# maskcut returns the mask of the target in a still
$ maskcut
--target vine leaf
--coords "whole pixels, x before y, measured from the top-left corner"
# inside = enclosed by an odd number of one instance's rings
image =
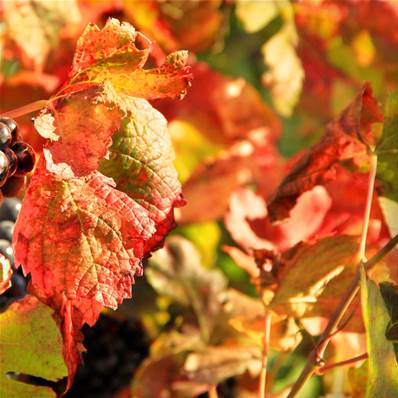
[[[75,91],[80,85],[110,82],[117,93],[150,99],[157,99],[183,96],[190,78],[190,69],[186,67],[188,51],[179,51],[171,53],[167,56],[163,65],[158,68],[150,69],[142,69],[149,58],[152,42],[141,33],[136,31],[129,23],[121,23],[116,19],[110,18],[102,30],[93,24],[89,24],[78,41],[70,75],[70,81],[64,86],[63,91]]]
[[[354,273],[357,261],[358,241],[357,237],[343,236],[337,236],[322,239],[315,243],[303,243],[299,244],[283,255],[283,265],[278,276],[280,282],[270,305],[273,310],[282,314],[297,317],[313,315],[327,316],[334,306],[329,303],[334,303],[336,298],[349,284]],[[333,283],[333,288],[328,287]]]
[[[42,398],[55,398],[55,392],[48,387],[28,384],[11,379],[6,376],[7,372],[19,373],[43,378],[50,381],[56,381],[66,376],[67,370],[62,357],[62,340],[61,335],[52,316],[52,310],[32,296],[26,296],[25,298],[11,305],[7,311],[0,314],[1,343],[0,372],[0,395],[5,397],[16,398],[27,396]]]
[[[189,353],[185,361],[184,370],[188,379],[193,379],[197,383],[201,383],[209,385],[215,385],[230,377],[236,376],[248,371],[254,374],[259,373],[260,366],[260,350],[256,347],[242,347],[230,345],[224,346],[209,346],[204,349]]]
[[[371,280],[367,280],[364,270],[362,270],[361,277],[361,295],[363,316],[366,330],[367,346],[367,350],[369,355],[368,366],[368,378],[366,394],[366,398],[388,396],[396,396],[398,392],[398,365],[395,358],[393,344],[386,339],[385,335],[390,319],[389,313],[383,301],[383,298],[377,285]]]
[[[377,176],[381,181],[383,185],[383,195],[392,200],[398,201],[398,155],[397,157],[398,149],[398,91],[396,91],[387,98],[385,109],[385,119],[382,137],[377,147],[378,159],[378,165]]]
[[[212,143],[220,145],[227,145],[248,137],[250,133],[262,131],[266,133],[272,143],[280,136],[281,124],[277,116],[272,109],[263,102],[261,96],[255,88],[242,78],[234,78],[223,75],[212,69],[206,63],[198,62],[192,66],[192,72],[195,77],[195,83],[189,91],[184,99],[177,104],[169,100],[156,101],[155,106],[170,120],[184,120],[197,128],[203,136],[209,139]]]
[[[163,65],[155,69],[143,69],[150,53],[150,42],[126,23],[121,23],[115,19],[110,19],[101,31],[94,25],[88,25],[78,42],[68,82],[49,100],[49,105],[35,121],[35,125],[41,135],[54,141],[47,146],[55,163],[69,163],[75,175],[83,176],[96,169],[100,160],[105,156],[112,141],[112,135],[119,129],[120,121],[129,111],[131,97],[151,99],[166,98],[179,98],[184,95],[191,78],[190,67],[186,66],[187,53],[183,51],[170,54]],[[135,46],[144,39],[144,49],[140,50]],[[153,119],[155,125],[158,114]],[[146,126],[140,126],[143,130]]]
[[[391,237],[395,236],[398,232],[398,202],[392,200],[385,197],[379,197],[379,203],[381,207],[385,221],[388,227]]]
[[[181,206],[185,203],[181,198],[181,188],[177,178],[177,173],[172,165],[174,160],[174,153],[164,117],[145,100],[138,98],[129,98],[128,103],[127,114],[122,120],[121,126],[113,138],[113,143],[109,152],[109,159],[103,159],[100,163],[100,171],[107,176],[112,178],[116,183],[116,188],[126,193],[144,209],[147,217],[157,225],[156,233],[152,237],[154,247],[161,242],[169,229],[173,226],[174,222],[172,208],[176,206]]]
[[[382,296],[390,318],[385,333],[386,338],[393,343],[397,364],[398,362],[398,286],[389,282],[384,282],[380,284],[380,292]]]
[[[366,154],[367,147],[374,144],[375,140],[372,134],[372,124],[383,120],[383,116],[376,101],[372,95],[372,91],[369,84],[365,84],[360,92],[354,100],[342,113],[339,118],[328,124],[326,131],[320,142],[313,146],[310,151],[303,155],[282,182],[268,206],[269,216],[272,221],[278,221],[288,217],[300,194],[314,187],[335,179],[336,175],[335,167],[339,161],[352,159],[357,156]]]
[[[200,254],[190,242],[180,237],[173,237],[168,239],[167,246],[163,249],[156,252],[150,260],[150,266],[147,270],[148,279],[152,286],[159,292],[174,299],[178,303],[185,307],[191,307],[196,316],[203,339],[207,341],[214,330],[216,324],[219,320],[219,314],[222,308],[220,297],[226,289],[227,285],[227,281],[223,274],[217,270],[206,270],[201,263]]]
[[[114,308],[125,298],[131,297],[131,285],[134,281],[134,275],[141,274],[140,259],[152,249],[151,239],[156,233],[156,223],[148,217],[148,212],[126,194],[115,189],[111,180],[97,172],[85,177],[63,180],[47,170],[45,160],[42,159],[30,184],[15,229],[15,257],[17,262],[22,264],[25,273],[30,272],[35,294],[43,301],[59,311],[61,328],[65,331],[64,351],[68,364],[70,375],[74,373],[81,341],[80,328],[84,323],[94,325],[103,305]]]
[[[166,120],[143,98],[182,97],[191,78],[190,70],[186,64],[186,52],[171,53],[164,65],[156,69],[142,70],[150,51],[150,42],[128,24],[110,18],[102,30],[93,25],[88,26],[78,42],[69,79],[48,103],[47,107],[36,121],[36,127],[48,141],[30,183],[14,233],[15,258],[17,263],[22,265],[24,272],[32,275],[32,288],[36,296],[56,310],[56,316],[64,336],[64,356],[69,370],[68,387],[70,387],[83,346],[80,330],[84,323],[92,325],[96,322],[103,305],[114,309],[126,298],[131,297],[131,287],[135,276],[142,273],[141,260],[162,244],[164,238],[174,223],[174,208],[183,205],[181,190],[173,164],[174,155],[167,129]],[[107,161],[102,163],[104,175],[97,169],[105,156]],[[139,39],[144,41],[144,49],[137,49]],[[108,153],[114,133],[117,133],[110,153]]]
[[[77,0],[65,0],[65,2],[44,2],[36,0],[21,3],[12,1],[8,2],[4,2],[4,21],[6,28],[6,40],[5,42],[8,48],[13,44],[21,51],[20,57],[25,66],[36,71],[42,71],[45,62],[50,52],[58,47],[59,43],[61,37],[69,36],[73,37],[80,27],[82,17]]]

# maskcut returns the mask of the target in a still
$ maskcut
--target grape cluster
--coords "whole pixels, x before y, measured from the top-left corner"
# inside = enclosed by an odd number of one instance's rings
[[[33,170],[35,162],[35,155],[34,151],[30,145],[22,141],[18,133],[17,123],[13,119],[6,117],[0,117],[0,188],[4,197],[14,197],[20,190],[25,182],[26,174]]]
[[[24,277],[21,268],[15,269],[13,253],[11,244],[14,225],[21,207],[21,200],[14,198],[6,198],[0,206],[0,253],[8,259],[13,269],[13,272],[11,282],[12,283],[11,287],[4,292],[0,297],[0,311],[4,311],[11,303],[22,298],[26,295],[26,287],[30,276]]]
[[[140,321],[126,320],[122,321],[102,314],[97,323],[92,327],[85,326],[83,329],[85,346],[87,351],[83,356],[84,364],[79,367],[73,384],[65,397],[70,398],[80,397],[91,398],[113,398],[116,392],[129,385],[136,370],[140,364],[149,355],[149,338]]]

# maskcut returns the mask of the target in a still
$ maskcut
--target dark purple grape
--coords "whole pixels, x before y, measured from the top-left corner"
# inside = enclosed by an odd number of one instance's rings
[[[18,159],[16,154],[9,148],[4,148],[3,151],[5,153],[8,158],[9,162],[9,166],[8,177],[10,177],[15,174],[16,171],[18,166]]]
[[[12,142],[16,141],[18,138],[18,131],[16,122],[12,119],[8,117],[0,117],[0,122],[6,125],[9,129],[12,135]]]
[[[15,271],[14,271],[11,278],[12,286],[11,288],[13,292],[13,296],[17,299],[23,298],[26,294],[27,281],[24,276],[19,273]]]
[[[17,218],[22,205],[20,200],[16,198],[6,198],[2,203],[0,207],[0,221],[5,220],[9,220],[15,222]]]
[[[5,124],[1,122],[0,123],[0,148],[5,148],[9,146],[11,144],[12,140],[12,134],[8,126]]]
[[[89,398],[109,398],[115,396],[116,392],[130,383],[133,376],[140,364],[149,353],[149,338],[141,322],[132,320],[122,321],[103,315],[101,315],[97,323],[91,328],[87,327],[83,328],[85,346],[88,350],[84,355],[84,365],[79,366],[73,385],[64,397],[69,398],[82,397]]]
[[[4,185],[8,177],[9,173],[9,160],[5,153],[2,151],[0,151],[0,186]]]
[[[26,177],[17,177],[13,176],[9,178],[8,178],[5,184],[1,187],[1,191],[3,195],[4,196],[10,198],[18,195],[21,190],[25,184],[26,182]]]
[[[16,155],[18,159],[18,166],[14,176],[23,176],[33,170],[35,162],[35,155],[34,151],[30,145],[24,142],[17,142],[12,145],[11,149],[13,150]]]
[[[0,312],[5,311],[9,305],[10,305],[15,301],[24,297],[27,293],[27,285],[30,280],[30,274],[26,278],[23,273],[20,267],[19,269],[13,271],[11,279],[11,287],[7,289],[4,293],[0,295]]]
[[[0,239],[8,240],[10,243],[12,240],[13,233],[14,227],[14,222],[7,220],[5,220],[0,222]]]

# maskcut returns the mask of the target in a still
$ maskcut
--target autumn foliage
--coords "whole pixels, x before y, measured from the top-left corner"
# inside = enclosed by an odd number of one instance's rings
[[[28,281],[28,294],[0,311],[0,395],[7,397],[53,397],[77,393],[75,375],[84,367],[86,331],[95,326],[100,316],[139,321],[151,341],[148,355],[130,374],[129,384],[117,386],[106,398],[194,397],[198,396],[262,398],[340,396],[365,398],[398,396],[398,178],[398,35],[398,7],[394,1],[235,1],[73,0],[58,2],[8,0],[0,6],[3,18],[0,113],[15,118],[23,139],[33,146],[39,158],[21,194],[22,205],[13,233],[14,266],[1,256],[0,294],[10,290],[12,274],[20,267]]]

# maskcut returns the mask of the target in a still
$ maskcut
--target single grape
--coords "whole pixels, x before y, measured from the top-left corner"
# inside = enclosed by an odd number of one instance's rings
[[[20,200],[16,198],[6,198],[2,203],[0,207],[0,221],[5,220],[9,220],[15,222],[17,218],[22,205]]]
[[[4,148],[2,151],[5,153],[9,161],[9,164],[8,177],[10,177],[15,174],[16,171],[18,166],[18,159],[16,154],[9,148]]]
[[[13,233],[14,227],[14,222],[8,220],[4,220],[0,222],[0,239],[8,240],[10,243],[12,240]]]
[[[9,261],[12,266],[14,265],[14,261],[13,252],[11,245],[9,241],[4,239],[0,239],[0,253],[4,255]]]
[[[0,186],[4,185],[4,184],[6,181],[9,174],[9,160],[5,153],[2,151],[0,151]]]
[[[14,270],[11,279],[11,287],[4,292],[0,296],[0,312],[4,312],[10,304],[11,305],[15,301],[24,297],[27,293],[27,285],[30,280],[30,274],[26,278],[23,274],[21,268]]]
[[[13,296],[17,299],[23,298],[26,294],[27,281],[24,276],[19,273],[16,271],[14,271],[11,278],[12,284]]]
[[[16,155],[18,159],[18,166],[14,176],[23,176],[33,170],[35,162],[35,155],[34,151],[30,145],[24,142],[17,142],[12,145],[11,149],[13,150]]]
[[[9,198],[17,196],[25,184],[26,182],[26,177],[17,177],[13,176],[9,178],[8,178],[5,184],[1,187],[1,191],[4,196]]]
[[[16,122],[12,119],[8,117],[0,117],[0,122],[6,125],[9,129],[12,135],[12,142],[16,141],[19,137],[18,136],[18,131]]]
[[[6,148],[12,141],[12,134],[8,126],[5,124],[1,122],[0,123],[0,148]]]

